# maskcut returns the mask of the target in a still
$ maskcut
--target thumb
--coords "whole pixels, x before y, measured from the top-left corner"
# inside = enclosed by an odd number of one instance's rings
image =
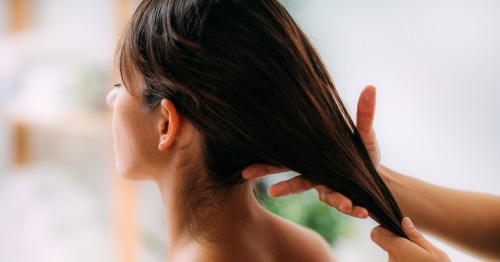
[[[416,244],[422,248],[429,252],[433,250],[435,247],[417,230],[414,226],[412,222],[409,217],[405,217],[402,221],[402,228],[406,235],[408,236],[409,240]]]
[[[381,226],[376,226],[371,232],[370,236],[373,242],[375,243],[388,253],[390,253],[395,249],[396,249],[405,242],[410,242],[406,239],[400,237],[392,233],[392,232]]]

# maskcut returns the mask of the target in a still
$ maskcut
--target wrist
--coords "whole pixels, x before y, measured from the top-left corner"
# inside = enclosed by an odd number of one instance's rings
[[[379,164],[377,168],[377,171],[380,176],[386,185],[389,187],[393,186],[394,182],[395,184],[394,178],[392,173],[394,173],[393,171],[381,164]]]
[[[388,168],[381,164],[379,164],[377,171],[386,185],[391,192],[395,198],[398,204],[401,205],[400,199],[399,192],[404,192],[405,188],[404,190],[405,185],[402,180],[403,175],[400,174]]]

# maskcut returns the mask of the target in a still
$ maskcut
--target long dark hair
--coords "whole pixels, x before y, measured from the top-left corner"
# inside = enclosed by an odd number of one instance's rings
[[[180,114],[190,121],[203,137],[203,160],[210,182],[221,190],[243,182],[241,175],[242,169],[254,163],[266,163],[291,168],[316,183],[325,185],[351,198],[354,204],[367,208],[373,219],[400,236],[405,236],[400,226],[401,212],[391,193],[375,170],[356,128],[340,98],[324,65],[311,43],[281,4],[276,0],[144,0],[137,9],[126,31],[119,50],[119,60],[121,72],[125,72],[131,68],[140,75],[143,84],[138,89],[148,110],[154,109],[164,97],[173,102]],[[127,76],[122,73],[123,81],[128,81]]]

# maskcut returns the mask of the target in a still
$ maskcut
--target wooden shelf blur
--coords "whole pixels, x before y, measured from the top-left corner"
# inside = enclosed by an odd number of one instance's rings
[[[30,133],[43,131],[58,134],[80,134],[85,136],[98,137],[104,137],[111,140],[111,134],[110,130],[111,124],[111,116],[109,112],[104,113],[79,111],[65,113],[51,121],[44,121],[31,118],[11,112],[6,111],[2,113],[1,117],[6,119],[12,131],[13,137],[13,144],[12,153],[14,166],[24,166],[29,164],[33,161],[31,151]]]
[[[9,0],[8,3],[10,10],[11,17],[9,25],[9,31],[12,33],[16,33],[21,32],[28,28],[30,20],[30,0]]]
[[[22,166],[28,164],[29,162],[28,154],[29,150],[28,145],[29,145],[28,136],[28,132],[29,126],[25,123],[21,121],[16,121],[13,123],[14,139],[14,166]]]
[[[117,237],[119,252],[118,262],[132,262],[137,261],[136,250],[140,240],[137,231],[137,227],[135,219],[134,220],[137,211],[135,202],[136,196],[136,190],[133,182],[128,181],[116,174],[114,174],[117,198],[118,198],[116,219],[117,231]],[[132,0],[115,0],[116,9],[115,18],[116,16],[117,34],[117,39],[119,39],[135,7]],[[113,69],[115,65],[110,65],[110,69],[117,74],[117,71]],[[116,74],[113,79],[119,79]]]
[[[7,115],[8,121],[13,129],[14,143],[13,153],[14,159],[14,165],[19,166],[31,163],[30,154],[30,132],[35,132],[40,129],[58,132],[82,133],[97,135],[109,135],[110,119],[111,112],[102,113],[80,112],[72,112],[57,121],[50,123],[46,123],[16,116],[11,116]],[[119,253],[117,258],[119,262],[132,262],[137,261],[136,251],[139,240],[136,223],[134,218],[137,212],[135,203],[136,193],[135,185],[131,182],[119,176],[115,173],[113,173],[117,212],[114,219],[114,224],[117,225],[116,232],[116,241]],[[7,0],[8,12],[10,16],[8,28],[10,34],[20,33],[26,30],[31,26],[32,8],[34,0]],[[117,40],[122,33],[133,11],[138,3],[138,0],[114,0],[111,16],[116,18],[115,22]],[[111,72],[116,72],[113,65],[110,65]],[[115,158],[110,155],[110,160]]]

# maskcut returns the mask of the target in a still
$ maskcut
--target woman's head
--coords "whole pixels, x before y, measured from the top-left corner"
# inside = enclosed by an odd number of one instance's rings
[[[201,1],[144,1],[137,10],[124,37],[120,52],[120,65],[124,81],[132,94],[141,95],[146,109],[151,110],[157,107],[162,99],[166,98],[173,102],[180,114],[193,124],[202,135],[204,141],[205,163],[215,183],[231,185],[242,182],[240,172],[242,168],[256,162],[271,161],[275,164],[284,164],[265,154],[282,155],[274,153],[286,145],[287,150],[303,146],[289,143],[294,138],[281,135],[293,133],[310,143],[315,137],[306,137],[305,132],[314,133],[314,125],[323,117],[329,122],[317,124],[321,129],[334,118],[338,123],[343,119],[342,112],[333,100],[333,88],[328,86],[324,75],[311,53],[311,46],[286,12],[277,1],[249,1],[211,0]],[[130,71],[137,72],[141,81],[135,81],[130,76]],[[332,107],[336,110],[325,110],[325,114],[332,113],[337,115],[319,116],[326,107]]]
[[[313,181],[324,184],[352,198],[354,202],[367,207],[378,221],[400,233],[399,223],[401,216],[395,202],[373,167],[350,118],[338,95],[322,62],[307,38],[277,0],[144,0],[134,15],[125,33],[119,52],[119,61],[123,80],[132,96],[139,97],[146,113],[164,112],[168,120],[168,110],[157,110],[161,102],[165,98],[196,132],[199,143],[200,162],[207,177],[207,188],[224,191],[242,182],[241,170],[252,163],[266,163],[286,166],[301,173]],[[136,141],[146,146],[150,146],[146,141]]]

